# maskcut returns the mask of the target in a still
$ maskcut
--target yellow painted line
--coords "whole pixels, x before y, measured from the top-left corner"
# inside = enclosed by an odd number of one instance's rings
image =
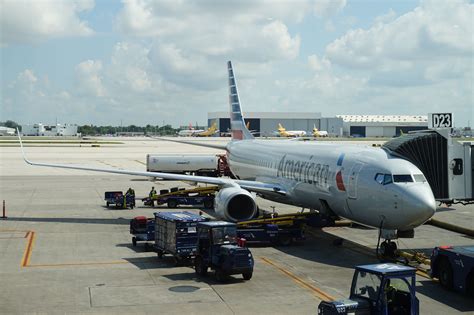
[[[84,266],[105,265],[127,264],[128,262],[123,260],[120,260],[116,261],[96,262],[87,262],[67,263],[46,264],[37,264],[29,265],[26,267],[58,267],[79,266]]]
[[[260,257],[261,260],[266,263],[274,267],[284,274],[291,278],[292,279],[301,286],[309,290],[317,297],[321,300],[329,301],[333,301],[336,299],[335,298],[309,283],[300,278],[289,271],[277,265],[276,263],[269,259],[265,257]]]
[[[27,235],[28,235],[27,239],[28,239],[27,243],[23,256],[21,263],[21,267],[26,267],[30,264],[29,263],[31,257],[31,253],[34,246],[35,236],[35,232],[33,231],[29,231]]]
[[[147,164],[139,160],[134,160],[134,161],[143,165],[145,165]]]

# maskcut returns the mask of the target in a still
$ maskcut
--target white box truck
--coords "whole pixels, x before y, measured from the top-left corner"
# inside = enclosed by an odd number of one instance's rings
[[[201,176],[218,176],[218,165],[219,157],[215,155],[164,155],[148,154],[146,165],[147,171],[152,172],[177,173],[178,174],[193,174]]]

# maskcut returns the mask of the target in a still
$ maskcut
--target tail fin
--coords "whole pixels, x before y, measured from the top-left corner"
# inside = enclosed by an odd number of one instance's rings
[[[249,131],[246,127],[242,114],[237,88],[231,61],[228,61],[228,69],[229,91],[229,95],[230,115],[232,136],[232,140],[254,139],[253,135]]]
[[[281,124],[280,122],[278,125],[278,130],[281,131],[286,131],[286,130]]]

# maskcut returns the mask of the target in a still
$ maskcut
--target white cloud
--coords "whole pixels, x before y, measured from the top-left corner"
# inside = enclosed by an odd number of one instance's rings
[[[0,4],[1,20],[0,18],[1,38],[1,45],[6,45],[16,43],[36,43],[50,38],[72,36],[87,36],[93,34],[93,30],[89,27],[87,22],[79,18],[78,14],[84,11],[91,10],[94,6],[94,0],[57,1],[51,0],[34,1],[20,0],[2,0]]]
[[[98,60],[87,60],[80,63],[76,66],[76,76],[78,84],[78,90],[84,94],[89,95],[101,97],[106,95],[106,90],[102,82],[102,62]]]
[[[308,58],[308,62],[310,69],[312,69],[314,71],[319,71],[328,70],[331,68],[331,64],[329,60],[326,58],[318,58],[318,56],[314,54],[315,55],[310,55]]]
[[[444,59],[450,56],[471,56],[474,52],[474,41],[472,25],[472,18],[474,14],[474,6],[466,1],[426,1],[414,10],[403,15],[392,21],[384,23],[386,16],[376,20],[374,26],[366,30],[361,29],[351,30],[328,46],[326,52],[332,62],[348,67],[375,68],[404,61]]]
[[[316,0],[314,6],[314,11],[316,15],[316,16],[323,17],[329,17],[337,13],[343,9],[346,5],[346,0]]]

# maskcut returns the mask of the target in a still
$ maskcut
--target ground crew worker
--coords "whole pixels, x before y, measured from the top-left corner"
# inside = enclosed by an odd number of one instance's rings
[[[155,189],[154,188],[153,186],[149,194],[149,198],[151,202],[151,205],[153,208],[154,204],[154,198],[156,195],[157,194]]]
[[[135,208],[135,191],[131,188],[129,188],[126,193],[126,196],[130,196],[133,208],[134,206]]]

